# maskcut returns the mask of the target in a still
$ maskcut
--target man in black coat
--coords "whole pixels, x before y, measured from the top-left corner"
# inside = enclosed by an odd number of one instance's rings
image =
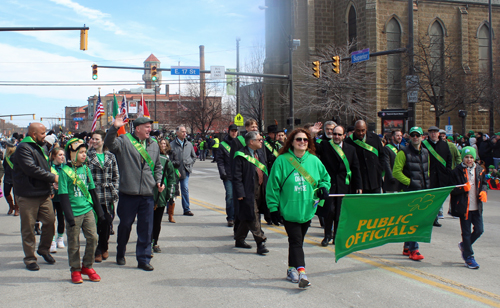
[[[31,123],[28,129],[28,136],[21,141],[12,157],[13,167],[13,184],[16,196],[17,203],[20,209],[22,241],[25,256],[24,261],[27,269],[33,271],[39,270],[35,253],[36,238],[34,233],[35,223],[38,220],[42,222],[40,241],[37,252],[47,263],[51,264],[55,263],[54,258],[50,255],[49,251],[54,233],[54,221],[55,217],[51,198],[53,195],[52,183],[58,183],[59,176],[51,173],[47,155],[43,148],[46,134],[44,125],[40,123]]]
[[[452,163],[452,155],[447,142],[439,139],[439,128],[435,126],[431,126],[428,130],[429,135],[429,139],[422,141],[422,145],[429,151],[430,166],[429,164],[430,178],[430,188],[437,188],[450,185],[450,179]],[[433,225],[437,227],[441,227],[441,225],[438,221],[438,217],[437,216]]]
[[[354,147],[344,142],[345,136],[345,132],[344,127],[340,126],[334,127],[332,132],[333,123],[329,121],[325,123],[325,133],[316,146],[317,150],[316,152],[325,167],[331,178],[331,185],[329,193],[334,194],[362,193],[362,182],[357,155]],[[318,208],[318,215],[325,217],[324,226],[324,238],[321,243],[322,246],[328,246],[330,239],[334,241],[340,216],[342,197],[332,197],[326,199],[323,207]],[[340,155],[346,156],[347,164],[343,160]],[[350,172],[348,176],[348,168]],[[332,146],[331,142],[335,143]],[[333,235],[332,232],[332,225],[333,227]]]
[[[277,125],[269,125],[268,128],[268,135],[264,142],[263,150],[265,151],[266,155],[267,162],[267,166],[269,171],[271,170],[272,166],[278,155],[279,149],[281,148],[281,144],[276,140],[278,129]]]
[[[400,182],[395,179],[392,174],[393,172],[394,163],[397,153],[405,148],[401,143],[403,135],[401,129],[396,129],[392,131],[391,142],[384,147],[384,150],[386,154],[384,164],[384,168],[385,174],[384,178],[383,191],[386,192],[396,192],[401,190]]]
[[[264,154],[258,150],[262,148],[263,141],[261,135],[257,132],[253,131],[247,133],[245,137],[246,146],[241,150],[236,152],[234,159],[234,170],[233,177],[235,214],[239,220],[239,224],[234,236],[235,240],[235,246],[242,248],[252,248],[244,241],[249,231],[251,231],[257,244],[257,254],[264,254],[269,252],[265,245],[266,238],[260,224],[260,214],[266,205],[265,201],[266,187],[268,176],[266,165],[266,158]]]
[[[226,213],[227,217],[226,218],[228,227],[232,227],[234,224],[234,213],[233,196],[233,192],[231,164],[232,160],[230,156],[231,150],[231,145],[233,140],[237,137],[238,133],[238,129],[235,124],[231,124],[228,128],[228,134],[224,138],[220,144],[216,157],[217,164],[220,177],[223,182],[225,189]]]
[[[372,193],[381,193],[382,181],[382,174],[385,157],[386,155],[379,136],[372,132],[367,132],[367,127],[366,122],[362,120],[358,120],[355,124],[355,129],[353,134],[348,138],[346,138],[346,143],[355,147],[357,156],[360,164],[360,171],[363,185],[362,186],[362,191],[367,194]]]

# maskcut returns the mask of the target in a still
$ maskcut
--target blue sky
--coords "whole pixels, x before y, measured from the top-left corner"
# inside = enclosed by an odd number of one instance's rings
[[[54,31],[0,32],[0,115],[11,114],[36,113],[36,122],[42,117],[58,117],[63,115],[65,106],[81,106],[86,104],[88,96],[96,95],[99,82],[121,81],[142,83],[142,71],[100,69],[98,81],[91,80],[91,64],[118,66],[143,66],[143,62],[152,52],[161,62],[161,67],[166,68],[177,64],[199,66],[199,45],[205,45],[205,65],[207,70],[212,65],[221,65],[231,69],[236,67],[236,37],[240,37],[240,65],[242,66],[257,45],[264,45],[264,11],[259,9],[265,0],[174,0],[154,1],[34,0],[2,0],[0,7],[0,27],[79,27],[85,25],[90,27],[88,38],[88,50],[80,51],[80,31]],[[12,86],[8,83],[45,82],[64,82],[92,84],[92,86]],[[117,85],[113,86],[101,86],[101,93],[107,93],[124,88],[136,88],[140,85]],[[22,127],[33,121],[32,117],[26,116],[7,120]],[[178,80],[167,72],[163,72],[163,81]],[[177,93],[179,85],[170,85],[170,93]]]

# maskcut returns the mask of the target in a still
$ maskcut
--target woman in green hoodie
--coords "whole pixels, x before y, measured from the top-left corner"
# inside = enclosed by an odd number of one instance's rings
[[[286,278],[294,283],[299,283],[299,287],[304,288],[310,286],[305,270],[305,264],[303,246],[304,238],[316,211],[320,199],[326,199],[331,185],[331,179],[323,164],[315,155],[314,141],[306,130],[299,128],[291,133],[274,164],[269,175],[266,197],[267,204],[274,222],[279,221],[280,213],[283,218],[285,229],[288,235],[289,249],[289,267]]]

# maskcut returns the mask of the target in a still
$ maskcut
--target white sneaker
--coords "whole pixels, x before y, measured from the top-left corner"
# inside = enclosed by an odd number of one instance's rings
[[[56,241],[52,241],[49,252],[52,253],[57,253],[57,246]]]
[[[56,240],[57,244],[57,248],[65,248],[64,239],[63,237],[58,237]]]

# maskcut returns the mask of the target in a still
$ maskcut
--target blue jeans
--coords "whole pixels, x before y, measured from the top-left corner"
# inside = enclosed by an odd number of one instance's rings
[[[226,212],[227,216],[227,221],[231,220],[234,221],[234,212],[233,197],[233,193],[232,182],[229,180],[224,180],[223,182],[225,189]]]
[[[460,218],[460,222],[462,234],[462,241],[463,255],[464,259],[466,259],[474,254],[472,249],[472,245],[481,235],[484,231],[483,223],[482,214],[479,213],[479,210],[469,211],[467,221],[464,216]],[[471,230],[472,225],[474,226],[472,234]]]
[[[189,196],[188,182],[190,173],[186,171],[186,175],[185,179],[182,179],[178,182],[180,182],[181,193],[182,199],[182,204],[183,212],[185,213],[190,211]]]
[[[410,252],[413,251],[418,250],[419,248],[418,242],[404,242],[404,248],[408,248]]]
[[[137,215],[137,234],[138,236],[136,246],[136,258],[139,263],[144,263],[149,264],[151,259],[151,241],[153,224],[154,202],[153,196],[130,195],[119,193],[119,200],[117,210],[118,217],[120,218],[117,235],[117,257],[125,257],[126,248],[134,221]]]
[[[199,154],[200,158],[200,161],[204,161],[205,159],[205,151],[207,150],[202,149],[204,150],[200,150],[200,156]]]

